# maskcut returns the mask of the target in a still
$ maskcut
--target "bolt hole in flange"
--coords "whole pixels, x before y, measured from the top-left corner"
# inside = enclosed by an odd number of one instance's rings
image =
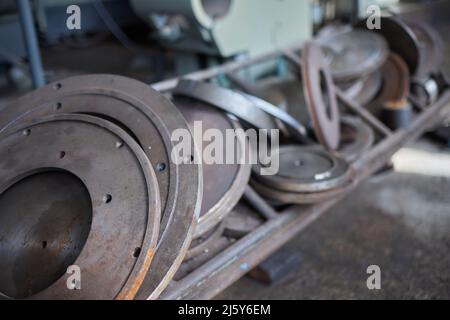
[[[49,287],[64,275],[68,267],[74,263],[82,251],[91,229],[92,217],[92,202],[88,190],[80,179],[67,171],[49,169],[47,171],[29,174],[12,185],[0,194],[0,293],[10,298],[26,298],[38,293]]]

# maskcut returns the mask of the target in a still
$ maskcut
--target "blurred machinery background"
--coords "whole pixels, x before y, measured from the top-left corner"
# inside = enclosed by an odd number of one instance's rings
[[[232,59],[241,59],[288,46],[310,38],[315,30],[326,22],[338,19],[350,21],[366,15],[368,6],[375,4],[385,8],[398,1],[392,0],[327,1],[321,0],[307,1],[285,0],[248,1],[220,0],[147,1],[141,0],[36,0],[30,2],[39,43],[42,49],[47,50],[63,46],[79,49],[95,46],[112,35],[126,48],[140,57],[130,63],[150,66],[146,80],[155,81],[178,74],[182,74],[217,64]],[[2,86],[12,81],[15,86],[22,89],[30,88],[31,78],[26,64],[27,52],[21,24],[18,1],[2,1],[0,8],[0,73]],[[80,7],[82,14],[82,30],[70,30],[65,26],[68,17],[67,6],[76,4]],[[164,73],[161,69],[161,50],[170,51],[173,55],[173,61],[163,66]],[[85,61],[86,66],[77,65],[72,72],[77,73],[89,68],[90,61]],[[55,70],[46,69],[47,80],[51,80]],[[153,47],[152,52],[146,52],[144,47]]]

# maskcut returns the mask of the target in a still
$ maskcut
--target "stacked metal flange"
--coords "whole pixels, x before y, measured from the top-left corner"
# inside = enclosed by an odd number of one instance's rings
[[[272,151],[279,160],[279,172],[275,175],[260,175],[261,165],[254,166],[254,180],[252,180],[252,185],[256,191],[265,197],[280,203],[288,203],[304,204],[321,202],[339,194],[346,188],[351,186],[352,177],[350,167],[346,161],[327,152],[319,146],[309,146],[287,145]]]
[[[0,209],[1,263],[0,290],[4,296],[12,298],[79,299],[139,299],[156,298],[169,283],[182,261],[189,247],[200,209],[202,194],[201,165],[174,162],[171,158],[174,146],[171,137],[172,131],[182,128],[190,130],[180,112],[164,97],[138,81],[111,75],[77,76],[48,85],[21,98],[2,110],[0,117]],[[68,290],[64,275],[68,267],[73,265],[81,271],[83,290]],[[197,151],[192,147],[192,155]]]

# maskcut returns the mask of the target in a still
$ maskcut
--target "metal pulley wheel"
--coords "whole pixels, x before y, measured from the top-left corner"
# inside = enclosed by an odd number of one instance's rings
[[[350,169],[347,162],[330,154],[318,146],[305,146],[292,145],[288,146],[281,146],[276,150],[272,150],[271,155],[272,159],[277,158],[279,162],[279,169],[277,175],[259,175],[262,165],[258,164],[253,167],[254,179],[267,186],[281,191],[294,192],[314,192],[323,191],[335,188],[344,184],[349,180]]]
[[[358,158],[368,150],[373,144],[375,137],[374,132],[371,127],[358,117],[348,116],[342,116],[341,119],[341,140],[339,149],[337,151],[340,156],[348,162],[352,162]]]
[[[222,159],[205,161],[204,152],[211,151],[212,146],[223,141],[205,140],[203,135],[196,133],[196,123],[201,126],[202,133],[204,134],[212,130],[220,133],[224,138],[228,138],[227,131],[241,129],[239,123],[235,120],[233,120],[224,113],[210,105],[201,101],[192,98],[184,97],[174,97],[173,101],[186,119],[194,134],[195,143],[199,149],[200,159],[202,163],[203,173],[203,199],[201,207],[201,211],[194,234],[195,239],[206,233],[217,225],[233,208],[241,198],[249,181],[251,170],[250,162],[245,160],[246,155],[251,151],[246,142],[241,139],[233,137],[233,141],[224,140],[222,145],[218,145],[222,150],[215,150],[215,153],[222,154]],[[233,158],[229,159],[230,155],[226,153],[231,151],[233,152]],[[212,136],[207,139],[213,139]]]
[[[319,44],[313,41],[309,41],[305,43],[302,52],[302,77],[303,87],[309,113],[311,117],[315,133],[319,141],[326,149],[335,150],[338,148],[340,137],[339,113],[336,96],[334,92],[334,85],[331,75]]]
[[[378,34],[373,32],[361,30],[353,30],[351,31],[338,33],[323,37],[318,40],[322,48],[332,76],[335,81],[343,81],[354,80],[366,76],[379,68],[387,59],[389,52],[388,44],[384,38]]]
[[[177,164],[170,159],[174,146],[171,140],[172,132],[178,129],[190,130],[183,117],[171,102],[145,84],[138,81],[119,76],[107,75],[89,75],[72,77],[43,87],[24,96],[2,110],[0,114],[0,133],[17,124],[29,123],[48,115],[64,113],[89,114],[113,122],[131,135],[140,146],[152,164],[157,178],[161,197],[162,215],[159,242],[151,268],[145,277],[143,285],[137,295],[137,299],[156,298],[169,283],[182,261],[190,243],[200,209],[202,190],[201,165],[185,163]],[[192,155],[196,151],[192,145]]]
[[[0,263],[2,271],[0,277],[0,290],[3,295],[13,298],[58,299],[131,299],[135,297],[152,262],[157,244],[161,211],[161,202],[157,180],[151,164],[138,144],[123,130],[110,122],[93,116],[77,114],[61,114],[48,116],[4,130],[0,135],[0,239]],[[82,290],[67,290],[66,268],[73,265],[79,268],[82,278]],[[79,190],[73,194],[63,194],[64,187],[66,191]],[[59,186],[63,190],[53,190]]]
[[[354,185],[354,181],[350,179],[343,185],[338,188],[317,192],[308,193],[294,192],[281,191],[265,185],[255,180],[251,180],[251,184],[256,191],[271,202],[274,205],[280,206],[286,204],[311,204],[318,203],[332,199],[344,194],[350,190]]]

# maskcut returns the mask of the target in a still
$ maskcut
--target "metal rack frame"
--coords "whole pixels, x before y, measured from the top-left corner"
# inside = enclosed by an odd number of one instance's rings
[[[355,174],[353,184],[338,197],[321,203],[307,206],[294,205],[280,212],[276,211],[260,197],[249,186],[246,195],[246,199],[262,212],[262,215],[268,218],[264,224],[243,238],[239,239],[214,257],[179,281],[173,281],[160,297],[162,299],[209,299],[214,297],[256,266],[325,213],[334,205],[348,194],[363,181],[385,165],[396,151],[409,141],[416,139],[429,128],[450,114],[450,89],[445,89],[438,101],[420,112],[408,127],[400,130],[392,131],[358,104],[347,99],[341,90],[335,88],[336,95],[340,101],[350,112],[355,114],[366,122],[381,135],[381,139],[364,155],[351,164]],[[216,77],[224,76],[247,67],[275,59],[283,59],[291,62],[300,70],[301,62],[297,53],[301,49],[302,45],[297,45],[290,48],[253,58],[245,61],[233,62],[220,66],[192,73],[183,77],[196,80],[209,80]],[[152,85],[154,89],[164,92],[174,88],[180,78],[175,78]]]

